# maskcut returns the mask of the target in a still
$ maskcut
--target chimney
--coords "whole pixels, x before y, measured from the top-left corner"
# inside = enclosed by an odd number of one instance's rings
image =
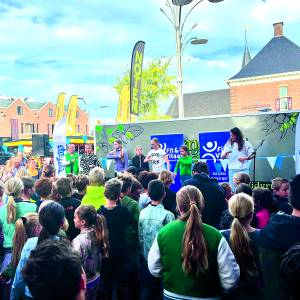
[[[274,30],[274,37],[278,37],[283,36],[283,22],[278,22],[273,24]]]

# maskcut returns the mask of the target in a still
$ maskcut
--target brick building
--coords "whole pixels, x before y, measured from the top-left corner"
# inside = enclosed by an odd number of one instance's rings
[[[259,110],[267,109],[272,111],[300,110],[300,47],[295,44],[283,35],[283,22],[274,23],[274,36],[256,56],[251,60],[234,76],[227,81],[230,88],[230,101],[231,113],[253,112]]]
[[[14,140],[31,137],[31,133],[36,133],[47,134],[51,137],[54,129],[55,117],[55,110],[56,106],[51,102],[44,102],[44,103],[33,101],[29,98],[22,99],[8,98],[2,99],[0,98],[0,137],[10,137]],[[78,107],[76,117],[76,132],[79,134],[88,135],[89,131],[88,115],[86,111]]]
[[[283,31],[283,22],[273,24],[274,36],[252,60],[246,42],[241,70],[227,81],[230,89],[215,90],[196,93],[184,94],[185,117],[196,117],[208,115],[245,113],[263,111],[275,111],[300,110],[300,47],[284,36]],[[166,114],[175,118],[178,117],[178,102],[176,97],[168,109]]]

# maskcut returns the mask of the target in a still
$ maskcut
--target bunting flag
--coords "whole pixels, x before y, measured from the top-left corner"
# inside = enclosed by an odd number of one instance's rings
[[[76,95],[74,95],[70,97],[67,114],[66,126],[67,130],[67,135],[70,136],[75,135],[76,131],[76,116],[78,100],[78,96]]]
[[[228,165],[228,159],[221,159],[220,162],[222,165],[224,172],[226,172]]]
[[[101,159],[101,166],[105,171],[107,168],[107,159],[103,157]]]
[[[275,164],[277,159],[276,155],[275,157],[266,157],[272,169],[274,169]]]
[[[109,159],[107,161],[106,159],[106,164],[107,168],[105,169],[109,170],[112,163],[112,161],[113,160]]]
[[[66,176],[65,167],[63,163],[66,147],[66,117],[64,117],[58,121],[55,125],[54,127],[53,138],[53,149],[56,174],[57,177],[61,177]]]
[[[295,136],[295,166],[296,174],[300,174],[300,115],[299,113],[297,120]]]
[[[144,51],[145,43],[144,41],[140,41],[135,44],[132,54],[131,68],[130,77],[130,113],[134,115],[139,115],[140,96],[141,92],[142,67],[143,63]]]
[[[282,156],[277,156],[276,161],[276,166],[280,171],[282,167],[282,164],[284,157]]]
[[[63,118],[64,114],[65,97],[65,93],[61,92],[58,96],[57,101],[55,115],[55,123],[56,123],[61,119]]]

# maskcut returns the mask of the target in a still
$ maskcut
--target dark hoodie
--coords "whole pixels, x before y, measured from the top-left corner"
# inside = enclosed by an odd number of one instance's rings
[[[144,170],[149,171],[149,166],[148,162],[144,162],[145,157],[143,154],[140,156],[135,155],[132,159],[131,161],[131,165],[137,168],[138,169],[138,173],[139,173]]]
[[[273,197],[275,204],[277,210],[280,211],[284,212],[286,214],[291,215],[293,209],[292,208],[287,198],[284,198],[277,195],[273,195]]]
[[[267,226],[260,231],[259,238],[260,246],[268,249],[278,251],[282,253],[286,251],[293,245],[300,242],[300,217],[297,217],[290,215],[280,213],[276,214],[273,213]]]
[[[201,192],[204,198],[204,208],[202,214],[202,218],[203,222],[214,227],[218,228],[220,222],[221,216],[223,211],[227,209],[227,205],[226,203],[223,189],[219,185],[217,179],[211,178],[205,173],[200,174],[196,174],[190,179],[185,181],[183,185],[184,186],[188,185],[192,185],[198,188]]]

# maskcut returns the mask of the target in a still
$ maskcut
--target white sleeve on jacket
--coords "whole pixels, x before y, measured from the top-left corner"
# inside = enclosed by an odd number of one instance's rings
[[[245,141],[245,145],[246,155],[247,157],[251,155],[254,151],[254,149],[252,145],[247,141]]]
[[[161,261],[161,256],[159,248],[157,241],[157,235],[152,245],[148,255],[148,268],[153,277],[161,277],[162,266]]]
[[[223,156],[226,152],[231,150],[231,144],[229,144],[228,140],[225,145],[224,144],[223,148],[221,152],[221,156]]]
[[[240,274],[240,270],[230,247],[228,243],[224,237],[222,237],[218,247],[217,262],[218,260],[218,271],[221,285],[224,291],[229,291],[237,286]]]

